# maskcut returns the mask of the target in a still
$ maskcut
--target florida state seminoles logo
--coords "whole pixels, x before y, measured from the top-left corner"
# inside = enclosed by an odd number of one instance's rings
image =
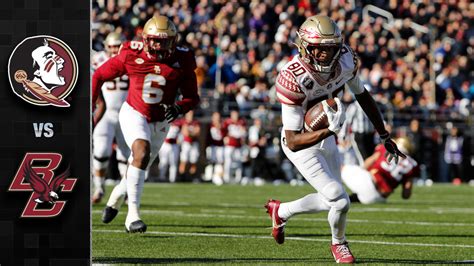
[[[78,65],[77,60],[73,52],[63,41],[51,36],[42,35],[38,36],[28,37],[18,44],[9,58],[8,70],[9,80],[14,93],[21,98],[29,103],[40,106],[44,106],[51,105],[59,107],[68,107],[71,105],[64,100],[72,91],[76,83],[78,75]]]

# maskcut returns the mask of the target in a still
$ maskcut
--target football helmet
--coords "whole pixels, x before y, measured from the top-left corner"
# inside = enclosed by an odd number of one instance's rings
[[[340,30],[334,21],[328,17],[323,15],[316,15],[310,17],[302,24],[297,32],[298,37],[295,44],[298,48],[300,56],[303,61],[311,65],[319,72],[329,73],[333,71],[333,67],[340,56],[343,40]]]
[[[169,58],[174,52],[176,47],[177,39],[177,31],[176,27],[173,23],[168,17],[164,16],[154,16],[146,22],[142,34],[145,52],[147,53],[150,58],[159,61]]]
[[[397,146],[401,152],[407,155],[412,155],[414,151],[414,147],[410,141],[407,137],[399,137],[395,139],[394,140],[397,145]]]
[[[120,33],[112,32],[110,33],[109,33],[103,43],[105,48],[106,53],[110,56],[114,56],[118,54],[120,46],[122,43],[122,39]]]

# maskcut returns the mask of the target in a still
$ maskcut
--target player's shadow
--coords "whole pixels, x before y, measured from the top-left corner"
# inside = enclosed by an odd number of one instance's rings
[[[207,229],[220,228],[250,228],[261,229],[266,227],[262,227],[262,225],[231,225],[213,224],[215,225],[209,224],[204,225],[188,224],[156,224],[156,226],[161,227],[171,227],[188,228],[186,227],[193,228],[203,228]],[[299,226],[295,225],[297,226],[292,226],[292,228],[307,228],[304,226]],[[267,227],[270,228],[272,227]]]
[[[391,259],[369,258],[362,258],[358,257],[357,259],[357,263],[367,263],[396,264],[424,264],[422,265],[429,264],[445,264],[449,265],[458,264],[473,264],[474,262],[474,261],[459,261],[437,260],[429,260],[425,259],[421,260],[407,259]]]
[[[116,264],[172,264],[195,263],[199,264],[210,263],[233,263],[256,264],[262,263],[264,262],[270,264],[282,263],[284,264],[325,262],[332,262],[328,259],[302,258],[234,258],[128,258],[106,257],[104,258],[99,258],[93,259],[93,263]]]
[[[414,238],[421,237],[431,237],[435,238],[439,237],[446,238],[473,238],[474,234],[464,234],[460,235],[446,234],[418,234],[414,233],[414,234],[409,233],[411,234],[404,233],[406,234],[378,233],[359,233],[361,234],[356,233],[352,233],[347,235],[350,237],[355,236],[366,236],[387,237],[410,237]]]

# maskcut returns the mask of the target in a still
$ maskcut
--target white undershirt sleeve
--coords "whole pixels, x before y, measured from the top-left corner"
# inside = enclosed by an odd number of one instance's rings
[[[282,104],[282,116],[283,130],[299,131],[303,129],[304,118],[304,114],[303,107],[301,106]]]
[[[347,82],[346,84],[349,88],[354,94],[361,94],[365,90],[364,86],[362,82],[358,76],[355,76],[354,78],[348,81]]]

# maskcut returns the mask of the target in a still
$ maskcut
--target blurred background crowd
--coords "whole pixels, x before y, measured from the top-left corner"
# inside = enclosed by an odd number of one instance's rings
[[[240,139],[242,149],[240,163],[231,163],[232,167],[242,167],[235,182],[246,182],[250,180],[297,180],[298,173],[287,162],[279,149],[279,138],[281,123],[280,105],[276,100],[275,79],[281,67],[299,52],[293,44],[298,27],[307,17],[317,14],[329,15],[339,25],[345,41],[360,57],[360,76],[366,87],[373,95],[394,135],[409,137],[416,148],[412,156],[422,165],[421,179],[429,178],[441,182],[467,182],[474,177],[474,139],[473,115],[474,103],[474,4],[467,0],[432,1],[428,0],[409,1],[405,0],[375,1],[314,1],[310,0],[288,1],[259,0],[253,1],[219,1],[203,0],[199,1],[105,0],[92,0],[92,47],[94,51],[104,50],[103,41],[109,32],[119,32],[125,40],[139,40],[144,23],[155,14],[167,15],[177,25],[180,36],[179,43],[195,50],[197,66],[196,72],[202,102],[193,117],[201,124],[199,140],[199,168],[195,177],[181,175],[181,180],[200,180],[201,174],[205,180],[213,179],[205,173],[212,160],[206,153],[206,147],[210,146],[209,138],[212,113],[219,112],[222,121],[236,111],[243,121],[244,131]],[[343,98],[347,106],[353,104],[353,97],[347,93]],[[258,155],[263,165],[251,165]],[[257,124],[259,129],[249,129]],[[372,141],[378,142],[375,134]],[[265,169],[259,172],[254,169]]]

